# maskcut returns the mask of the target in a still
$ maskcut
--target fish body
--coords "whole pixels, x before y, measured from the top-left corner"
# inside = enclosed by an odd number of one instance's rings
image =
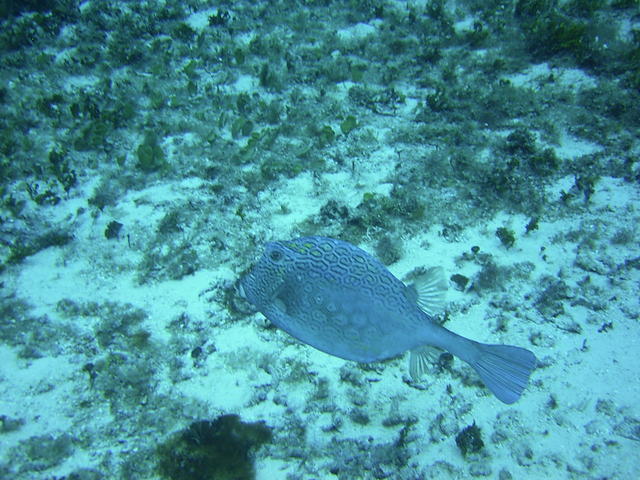
[[[395,357],[409,350],[416,352],[429,346],[446,350],[472,365],[495,395],[505,403],[512,403],[520,396],[536,363],[535,356],[528,350],[513,346],[481,344],[460,336],[437,324],[430,313],[428,297],[435,298],[439,296],[437,281],[427,280],[425,289],[407,286],[393,275],[381,262],[360,248],[343,241],[325,237],[316,236],[268,243],[260,260],[240,282],[241,291],[248,301],[278,327],[305,343],[334,356],[359,362],[372,362]],[[426,292],[427,301],[420,300],[419,290]]]

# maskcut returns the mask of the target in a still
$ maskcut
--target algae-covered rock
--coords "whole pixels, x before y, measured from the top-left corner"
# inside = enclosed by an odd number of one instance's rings
[[[159,143],[159,139],[155,133],[150,131],[145,136],[143,143],[139,145],[136,151],[137,159],[138,160],[136,166],[142,171],[146,173],[154,172],[163,169],[167,165],[164,152]]]
[[[469,453],[478,453],[484,446],[484,442],[483,442],[480,428],[474,423],[466,427],[456,436],[456,443],[464,457]]]
[[[73,454],[73,440],[70,434],[64,433],[58,436],[50,435],[34,436],[21,443],[21,448],[30,460],[29,468],[36,471],[41,471],[51,468],[60,464],[67,458]]]
[[[271,429],[262,422],[248,423],[243,422],[238,415],[229,414],[220,416],[214,420],[203,420],[194,422],[184,430],[179,432],[158,447],[158,470],[162,477],[173,480],[250,480],[255,478],[255,473],[252,452],[271,439]]]

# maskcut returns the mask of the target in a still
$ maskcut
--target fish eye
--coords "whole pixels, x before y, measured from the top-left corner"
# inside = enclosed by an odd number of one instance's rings
[[[277,262],[279,262],[283,257],[283,253],[277,250],[273,250],[273,251],[269,253],[269,257],[272,261]]]

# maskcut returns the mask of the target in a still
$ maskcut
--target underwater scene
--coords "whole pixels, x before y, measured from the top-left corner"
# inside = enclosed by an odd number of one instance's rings
[[[636,0],[23,0],[0,0],[0,478],[10,480],[287,480],[560,479],[626,480],[640,478],[640,2]]]

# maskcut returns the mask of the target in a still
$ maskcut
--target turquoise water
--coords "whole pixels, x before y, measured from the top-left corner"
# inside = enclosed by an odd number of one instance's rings
[[[640,427],[638,367],[640,251],[639,244],[640,8],[636,0],[506,1],[162,1],[56,1],[0,2],[0,477],[10,479],[412,479],[486,478],[629,479],[638,475]],[[274,327],[238,294],[236,283],[258,259],[266,242],[315,235],[339,238],[371,253],[409,285],[427,268],[442,267],[448,282],[446,305],[438,320],[449,330],[481,342],[520,345],[535,353],[539,364],[520,400],[506,406],[493,397],[470,367],[446,354],[433,355],[421,380],[410,377],[408,355],[369,364],[349,362],[315,350]]]

